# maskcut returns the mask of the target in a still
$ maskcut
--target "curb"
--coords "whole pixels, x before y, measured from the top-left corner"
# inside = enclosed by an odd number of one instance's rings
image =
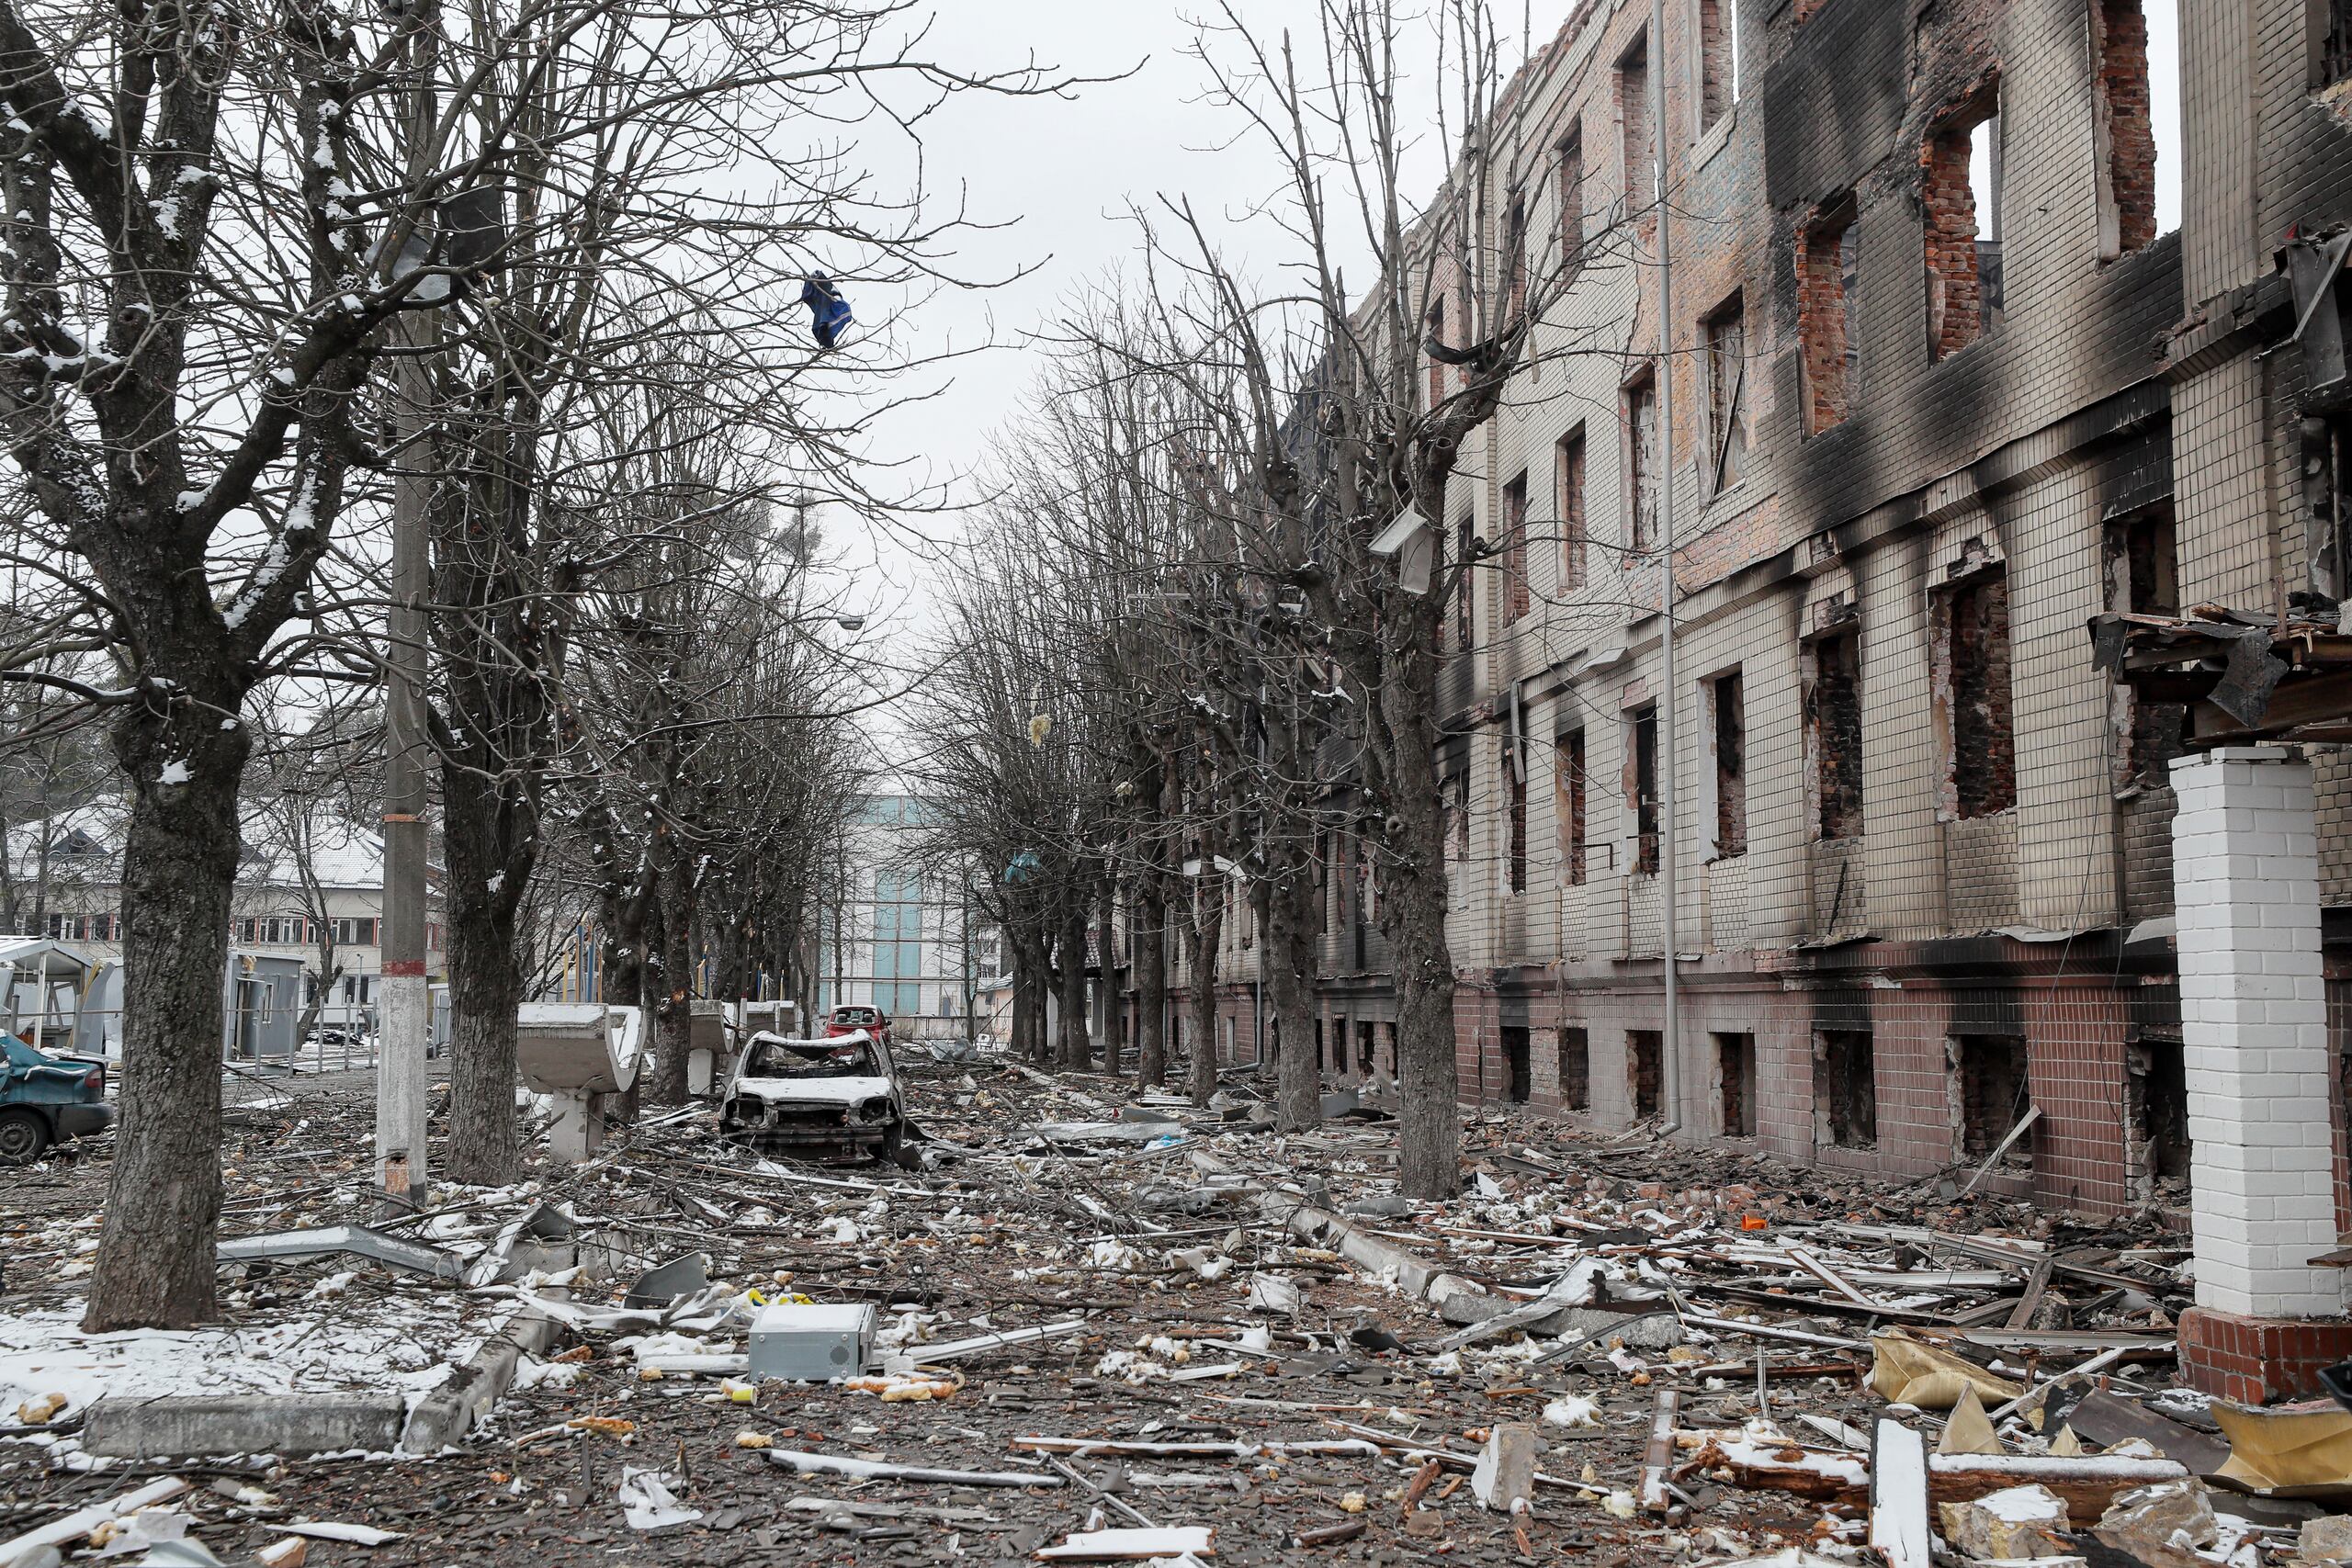
[[[512,1385],[523,1355],[542,1353],[562,1337],[566,1325],[535,1307],[516,1314],[500,1334],[484,1342],[447,1382],[423,1396],[410,1412],[399,1439],[399,1451],[409,1454],[433,1454],[456,1444],[487,1416]]]

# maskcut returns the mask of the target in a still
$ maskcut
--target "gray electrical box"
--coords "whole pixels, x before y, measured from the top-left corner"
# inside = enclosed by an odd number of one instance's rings
[[[754,1319],[749,1335],[749,1371],[753,1379],[819,1382],[861,1375],[868,1363],[877,1318],[872,1303],[778,1303],[764,1306]]]

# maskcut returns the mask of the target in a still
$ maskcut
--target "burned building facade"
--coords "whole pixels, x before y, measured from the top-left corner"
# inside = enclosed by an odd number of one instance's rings
[[[1448,621],[1441,781],[1451,811],[1458,1063],[1465,1101],[1527,1104],[1612,1129],[1659,1117],[1680,1136],[1879,1177],[1973,1176],[2054,1208],[2099,1215],[2165,1201],[2185,1219],[2192,1174],[2257,1223],[2277,1216],[2281,1286],[2214,1287],[2212,1303],[2254,1321],[2341,1311],[2342,1291],[2304,1266],[2352,1224],[2342,1111],[2352,995],[2352,725],[2306,725],[2282,765],[2310,778],[2324,989],[2282,958],[2273,984],[2198,970],[2219,939],[2195,911],[2245,890],[2243,843],[2196,840],[2224,772],[2269,765],[2217,745],[2187,691],[2115,681],[2086,631],[2098,616],[2186,617],[2201,605],[2327,616],[2347,597],[2344,512],[2352,435],[2336,290],[2352,204],[2352,4],[2325,1],[2136,0],[1668,0],[1659,39],[1647,4],[1589,0],[1522,76],[1544,126],[1539,155],[1489,207],[1555,233],[1578,275],[1448,495],[1448,541],[1483,553]],[[1319,1060],[1337,1083],[1391,1072],[1395,1003],[1368,866],[1340,840],[1327,863]],[[1256,1030],[1247,919],[1229,923],[1227,1052],[1250,1060]],[[1652,137],[1666,139],[1673,310],[1661,321]],[[2218,1388],[2265,1376],[2252,1339],[2218,1335],[2200,1352]],[[1676,570],[1674,676],[1665,673],[1657,544],[1669,492]],[[1679,1030],[1664,1016],[1665,900],[1676,898]],[[1679,876],[1660,875],[1669,769]],[[2306,717],[2352,715],[2352,696],[2321,694]]]

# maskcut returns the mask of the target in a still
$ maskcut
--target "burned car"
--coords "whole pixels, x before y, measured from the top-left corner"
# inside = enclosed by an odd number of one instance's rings
[[[862,1032],[818,1039],[797,1039],[763,1031],[748,1040],[720,1109],[721,1138],[748,1147],[763,1156],[845,1161],[870,1158],[901,1159],[908,1126],[896,1069],[887,1045]]]

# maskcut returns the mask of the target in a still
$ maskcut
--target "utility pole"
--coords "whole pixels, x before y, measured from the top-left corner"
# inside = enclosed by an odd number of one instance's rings
[[[424,604],[431,589],[426,524],[433,481],[429,434],[432,380],[428,353],[438,338],[439,310],[407,311],[394,321],[397,339],[392,420],[400,446],[392,498],[391,602],[387,616],[386,767],[382,820],[384,852],[382,997],[375,1144],[378,1180],[392,1206],[422,1203],[427,1189],[426,1089],[430,1010],[426,967],[426,633]],[[435,120],[435,25],[430,5],[419,6],[411,34],[412,96],[408,180],[412,193],[422,187]]]
[[[1655,106],[1651,126],[1656,158],[1657,239],[1659,288],[1658,550],[1662,562],[1661,694],[1659,706],[1660,876],[1663,886],[1664,1005],[1660,1069],[1665,1135],[1676,1131],[1681,1122],[1676,805],[1679,760],[1676,715],[1679,696],[1675,655],[1676,583],[1674,556],[1674,321],[1667,103],[1668,51],[1665,40],[1663,0],[1652,0],[1649,47]]]

